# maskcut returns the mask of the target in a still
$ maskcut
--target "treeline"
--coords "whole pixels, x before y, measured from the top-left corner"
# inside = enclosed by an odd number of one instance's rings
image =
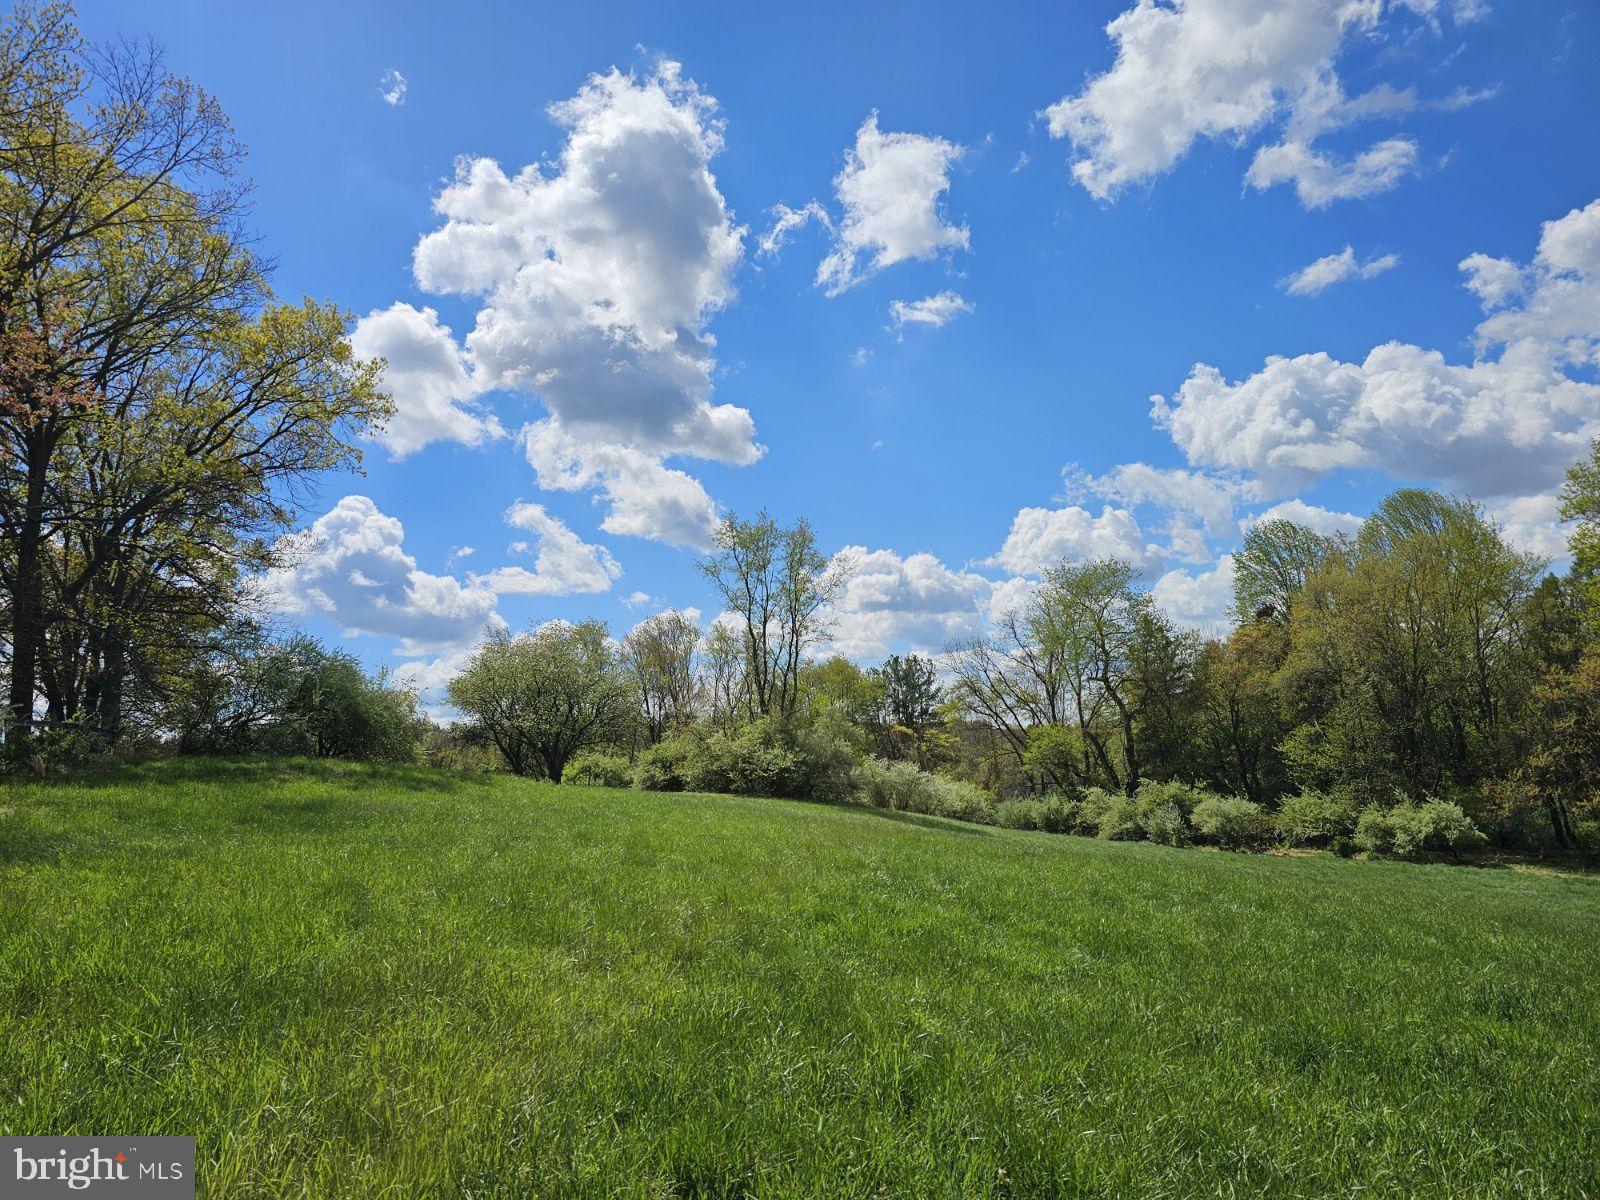
[[[1325,535],[1281,519],[1252,527],[1235,557],[1234,631],[1210,640],[1176,625],[1121,561],[1061,563],[989,635],[947,648],[937,661],[910,655],[867,670],[840,657],[815,662],[807,652],[827,635],[827,608],[842,583],[841,567],[818,551],[809,525],[727,519],[702,570],[721,595],[727,616],[704,631],[681,612],[658,614],[615,643],[598,621],[491,639],[450,687],[451,701],[471,719],[456,736],[495,747],[503,763],[521,773],[607,785],[847,800],[1002,824],[1181,844],[1193,840],[1243,847],[1282,843],[1407,853],[1492,846],[1522,852],[1593,852],[1600,836],[1600,646],[1596,645],[1594,530],[1600,518],[1600,456],[1573,469],[1563,503],[1575,524],[1573,570],[1562,576],[1511,546],[1474,502],[1423,490],[1399,490],[1382,502],[1354,537]]]

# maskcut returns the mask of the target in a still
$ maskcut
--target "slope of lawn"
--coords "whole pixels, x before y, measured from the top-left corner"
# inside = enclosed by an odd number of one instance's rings
[[[10,784],[0,798],[0,1132],[198,1134],[200,1192],[213,1197],[866,1196],[1571,1196],[1600,1193],[1600,878],[1482,869],[1223,854],[993,830],[895,814],[790,802],[609,792],[401,768],[166,761],[81,780]]]

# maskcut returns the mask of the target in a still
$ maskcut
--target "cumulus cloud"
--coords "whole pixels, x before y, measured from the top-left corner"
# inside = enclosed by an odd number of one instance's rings
[[[553,419],[525,426],[521,436],[523,448],[542,488],[572,492],[597,488],[611,505],[601,527],[607,533],[647,537],[674,545],[707,549],[719,519],[717,507],[698,480],[683,471],[663,465],[660,459],[632,447],[608,443],[587,443],[569,434]]]
[[[880,271],[901,262],[933,259],[942,253],[969,247],[969,229],[949,220],[940,201],[950,185],[950,168],[964,154],[964,148],[938,136],[880,130],[875,112],[859,127],[853,148],[847,150],[844,167],[832,182],[842,215],[836,222],[815,199],[798,210],[781,204],[773,210],[775,223],[761,241],[762,252],[775,254],[794,231],[815,219],[833,234],[830,251],[817,267],[816,284],[832,297]]]
[[[400,654],[413,657],[458,648],[479,638],[485,630],[505,624],[495,611],[496,594],[488,587],[418,570],[415,559],[403,550],[404,528],[399,520],[381,512],[369,497],[350,494],[314,522],[301,540],[292,565],[272,569],[261,582],[266,604],[287,616],[317,616],[339,626],[346,636],[373,635],[398,639]]]
[[[1152,414],[1194,464],[1253,472],[1269,494],[1286,495],[1337,469],[1379,469],[1397,478],[1443,482],[1482,496],[1524,495],[1554,489],[1567,467],[1600,432],[1600,386],[1584,376],[1600,364],[1600,206],[1600,200],[1544,225],[1537,253],[1528,268],[1475,256],[1463,261],[1469,285],[1492,309],[1476,329],[1479,356],[1469,363],[1452,363],[1440,352],[1395,342],[1376,347],[1359,363],[1342,362],[1324,353],[1269,358],[1261,371],[1231,383],[1213,366],[1198,364],[1173,398],[1153,397]]]
[[[979,634],[994,585],[976,573],[952,569],[932,554],[914,553],[903,557],[892,550],[849,546],[839,550],[834,562],[851,564],[851,572],[840,596],[827,614],[833,632],[820,653],[872,660],[901,649],[937,654],[947,642]]]
[[[889,306],[890,317],[896,327],[902,329],[908,324],[926,325],[935,328],[941,327],[960,316],[975,311],[975,305],[952,291],[946,290],[909,303],[901,300],[892,301]]]
[[[445,224],[421,238],[412,257],[415,280],[426,291],[472,298],[481,304],[465,345],[474,386],[535,392],[551,415],[545,424],[577,448],[583,470],[563,473],[564,487],[600,486],[616,500],[618,464],[625,460],[685,491],[700,491],[697,481],[662,464],[668,456],[690,456],[746,465],[762,455],[748,410],[711,401],[714,340],[705,325],[731,298],[745,230],[735,224],[710,168],[724,141],[715,101],[684,76],[678,63],[664,62],[643,79],[616,71],[591,77],[572,99],[551,106],[550,116],[567,131],[565,144],[555,164],[534,163],[511,175],[490,158],[464,158],[434,204]],[[607,530],[673,540],[675,530],[654,527],[639,507],[609,517]]]
[[[1334,65],[1343,46],[1374,32],[1387,15],[1383,0],[1139,0],[1105,27],[1117,51],[1113,66],[1044,111],[1052,137],[1070,139],[1077,156],[1071,168],[1075,179],[1096,198],[1109,201],[1128,186],[1151,181],[1173,168],[1199,139],[1239,143],[1281,122],[1281,141],[1259,148],[1247,179],[1256,188],[1292,182],[1306,207],[1321,207],[1336,199],[1370,195],[1393,186],[1415,166],[1419,149],[1407,138],[1388,138],[1345,160],[1315,149],[1315,141],[1327,131],[1356,121],[1405,112],[1419,105],[1415,94],[1382,84],[1357,97],[1346,97]],[[1441,6],[1411,3],[1390,6],[1436,21]],[[1459,21],[1471,15],[1458,5],[1451,13]]]
[[[1164,573],[1151,588],[1151,595],[1158,605],[1178,624],[1212,637],[1223,636],[1233,624],[1228,612],[1232,602],[1235,567],[1233,555],[1224,553],[1210,569],[1193,573],[1182,570],[1174,570]]]
[[[398,460],[438,440],[476,446],[506,434],[493,414],[482,410],[473,403],[482,390],[449,330],[441,324],[435,311],[398,302],[387,309],[375,311],[359,321],[349,337],[352,349],[359,358],[386,358],[384,385],[394,399],[395,412],[377,439]]]
[[[1016,575],[1035,575],[1062,562],[1104,558],[1124,559],[1146,574],[1159,568],[1166,560],[1166,551],[1146,536],[1133,512],[1106,504],[1097,516],[1078,504],[1059,508],[1025,507],[1016,514],[1003,545],[985,565],[995,565]]]
[[[1365,519],[1355,514],[1336,511],[1308,503],[1297,497],[1276,504],[1240,522],[1241,532],[1271,520],[1287,520],[1327,536],[1356,534]]]
[[[606,592],[623,571],[608,549],[583,542],[566,524],[535,503],[519,501],[505,512],[506,523],[530,531],[537,539],[536,549],[521,541],[513,546],[513,551],[537,553],[533,571],[517,565],[501,567],[482,575],[469,575],[470,582],[500,595],[557,596]]]
[[[381,73],[378,88],[378,95],[386,103],[393,107],[404,106],[408,87],[407,79],[395,68],[387,68]]]
[[[1366,198],[1392,189],[1418,166],[1419,148],[1413,140],[1401,137],[1386,138],[1356,156],[1344,159],[1316,150],[1306,142],[1288,142],[1260,149],[1246,172],[1246,181],[1253,187],[1262,191],[1278,184],[1292,184],[1304,208],[1323,209],[1337,200]]]
[[[1570,530],[1560,517],[1560,495],[1552,493],[1504,499],[1488,506],[1489,515],[1500,525],[1503,536],[1515,548],[1554,561],[1566,560],[1569,556],[1568,537]]]
[[[1337,284],[1353,279],[1371,279],[1398,266],[1400,260],[1398,254],[1390,253],[1359,261],[1351,245],[1347,245],[1342,251],[1320,258],[1283,280],[1281,285],[1289,294],[1299,296],[1314,296]]]

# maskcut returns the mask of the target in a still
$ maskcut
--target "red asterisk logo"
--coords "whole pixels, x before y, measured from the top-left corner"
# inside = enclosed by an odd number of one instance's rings
[[[120,1150],[115,1160],[119,1163],[127,1162],[126,1157]]]

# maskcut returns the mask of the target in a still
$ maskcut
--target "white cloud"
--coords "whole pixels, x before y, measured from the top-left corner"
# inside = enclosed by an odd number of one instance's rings
[[[623,570],[607,548],[585,543],[570,528],[539,504],[519,501],[504,513],[507,524],[534,532],[538,540],[536,563],[533,572],[516,565],[501,567],[482,575],[469,575],[470,583],[502,595],[557,596],[606,592]]]
[[[687,490],[700,491],[697,481],[662,465],[666,457],[686,455],[745,465],[761,457],[750,415],[744,408],[711,402],[714,340],[705,323],[734,296],[733,275],[742,255],[743,227],[736,226],[709,168],[723,141],[715,103],[669,61],[644,78],[613,72],[591,76],[575,97],[549,109],[568,136],[555,165],[535,163],[510,176],[493,159],[463,159],[434,204],[446,223],[419,241],[412,260],[416,280],[424,290],[481,299],[474,328],[465,341],[477,387],[534,391],[551,414],[547,422],[576,447],[586,469],[565,475],[567,487],[602,486],[616,498],[616,463],[627,459]],[[608,531],[672,538],[635,511],[612,511]]]
[[[474,644],[428,659],[416,659],[402,663],[392,673],[396,682],[416,694],[424,710],[433,720],[452,724],[461,714],[448,702],[447,685],[464,670],[476,649]]]
[[[1332,286],[1350,279],[1371,279],[1396,267],[1400,260],[1398,254],[1390,253],[1359,261],[1351,245],[1346,245],[1342,251],[1318,259],[1282,281],[1282,285],[1289,294],[1300,296],[1315,296]]]
[[[1283,141],[1259,150],[1248,179],[1256,187],[1292,181],[1307,207],[1319,207],[1339,198],[1368,195],[1392,186],[1416,164],[1417,148],[1409,139],[1389,138],[1342,162],[1313,148],[1322,133],[1357,120],[1402,113],[1419,105],[1415,95],[1383,84],[1353,99],[1345,96],[1334,65],[1342,48],[1356,38],[1374,33],[1386,14],[1381,0],[1139,0],[1105,27],[1118,52],[1113,66],[1045,111],[1052,137],[1070,139],[1076,152],[1072,175],[1097,199],[1110,200],[1129,185],[1147,183],[1173,168],[1198,139],[1215,139],[1237,144],[1282,120]],[[1416,14],[1436,20],[1438,5],[1418,2],[1403,5]],[[1459,21],[1467,10],[1457,4],[1453,13]]]
[[[1220,533],[1231,525],[1236,505],[1255,498],[1256,490],[1251,482],[1179,468],[1162,468],[1136,462],[1116,466],[1102,476],[1093,476],[1072,463],[1063,470],[1064,497],[1072,501],[1094,496],[1134,508],[1143,505],[1153,505],[1183,518],[1196,518],[1209,533]]]
[[[831,227],[835,236],[831,251],[819,264],[815,282],[830,295],[837,295],[882,269],[904,261],[932,259],[942,252],[969,247],[969,230],[946,219],[939,200],[950,185],[950,168],[964,153],[962,147],[933,135],[880,132],[875,112],[859,127],[854,148],[847,151],[845,165],[833,183],[844,216]],[[814,200],[801,213],[821,212]],[[781,226],[790,210],[779,214]]]
[[[1352,513],[1341,512],[1310,504],[1299,498],[1293,498],[1274,505],[1240,522],[1241,532],[1268,521],[1281,519],[1287,520],[1327,536],[1341,534],[1354,535],[1364,522],[1364,518]]]
[[[352,349],[359,358],[383,357],[388,361],[383,383],[394,399],[395,412],[377,439],[398,460],[436,441],[451,441],[473,447],[506,434],[493,414],[477,410],[472,401],[482,391],[449,330],[442,326],[433,308],[420,309],[398,302],[387,309],[374,311],[359,321],[349,337]]]
[[[948,642],[981,633],[993,583],[976,573],[951,569],[930,553],[915,553],[903,557],[891,549],[870,551],[860,546],[848,546],[837,552],[835,562],[850,562],[854,567],[840,596],[827,615],[834,628],[830,640],[818,650],[823,655],[836,653],[859,659],[878,659],[900,648],[935,654]]]
[[[1165,551],[1146,538],[1135,515],[1127,509],[1105,505],[1097,516],[1078,505],[1054,509],[1027,507],[1018,511],[1000,551],[987,562],[1017,575],[1035,575],[1064,561],[1114,558],[1126,560],[1142,572],[1153,572],[1165,562]]]
[[[383,101],[393,107],[399,107],[405,103],[408,84],[404,75],[394,68],[386,68],[380,75],[378,94]]]
[[[367,634],[397,638],[401,655],[416,656],[457,648],[478,639],[486,629],[504,625],[494,610],[496,594],[487,587],[421,571],[403,548],[402,522],[381,512],[368,496],[346,496],[302,534],[294,564],[269,571],[261,583],[265,601],[278,612],[293,616],[317,616],[339,626],[347,636]]]
[[[825,208],[814,198],[799,209],[794,209],[785,204],[777,204],[770,210],[775,222],[759,240],[758,254],[769,257],[777,255],[787,243],[793,234],[815,220],[828,229],[832,230],[832,221]]]
[[[1475,294],[1486,311],[1504,306],[1521,294],[1525,284],[1522,268],[1510,260],[1496,258],[1480,253],[1475,253],[1460,262],[1459,268],[1468,275],[1465,286]]]
[[[1231,554],[1225,554],[1208,570],[1192,573],[1180,570],[1169,571],[1162,575],[1151,588],[1151,594],[1156,603],[1178,624],[1212,637],[1223,636],[1233,624],[1228,614],[1233,599],[1234,559]]]
[[[1021,612],[1032,599],[1039,587],[1038,579],[1016,576],[993,584],[986,615],[990,622],[998,621],[1007,614]]]
[[[570,435],[553,419],[527,425],[521,433],[522,446],[542,488],[574,492],[597,487],[611,504],[601,527],[606,533],[647,537],[674,545],[707,548],[719,519],[717,507],[698,480],[685,472],[665,466],[660,459],[633,448],[610,443],[586,443]]]
[[[1600,205],[1599,201],[1544,225],[1537,255],[1511,288],[1512,265],[1500,260],[1464,259],[1469,285],[1493,310],[1476,329],[1479,356],[1470,363],[1452,363],[1440,352],[1393,342],[1374,348],[1361,363],[1341,362],[1324,353],[1269,358],[1260,372],[1230,383],[1213,366],[1198,364],[1173,398],[1153,397],[1153,415],[1194,464],[1254,472],[1268,494],[1285,495],[1336,469],[1380,469],[1397,478],[1444,482],[1480,496],[1525,495],[1556,488],[1565,469],[1600,432],[1600,386],[1582,376],[1600,364]]]
[[[642,590],[636,590],[621,599],[621,603],[630,608],[637,608],[656,603],[658,598]]]
[[[1560,498],[1558,494],[1551,493],[1505,499],[1488,506],[1489,515],[1501,526],[1502,534],[1511,545],[1525,552],[1532,553],[1553,561],[1563,561],[1569,557],[1567,538],[1570,531],[1560,518]]]
[[[961,315],[973,313],[975,305],[952,291],[946,290],[915,301],[893,300],[889,306],[890,315],[896,327],[903,329],[906,324],[919,324],[939,328]]]
[[[1336,200],[1366,198],[1392,189],[1418,166],[1419,148],[1413,140],[1401,137],[1387,138],[1345,161],[1313,149],[1307,142],[1288,142],[1259,149],[1245,176],[1251,187],[1263,190],[1282,183],[1292,183],[1301,202],[1307,209],[1323,209]]]

